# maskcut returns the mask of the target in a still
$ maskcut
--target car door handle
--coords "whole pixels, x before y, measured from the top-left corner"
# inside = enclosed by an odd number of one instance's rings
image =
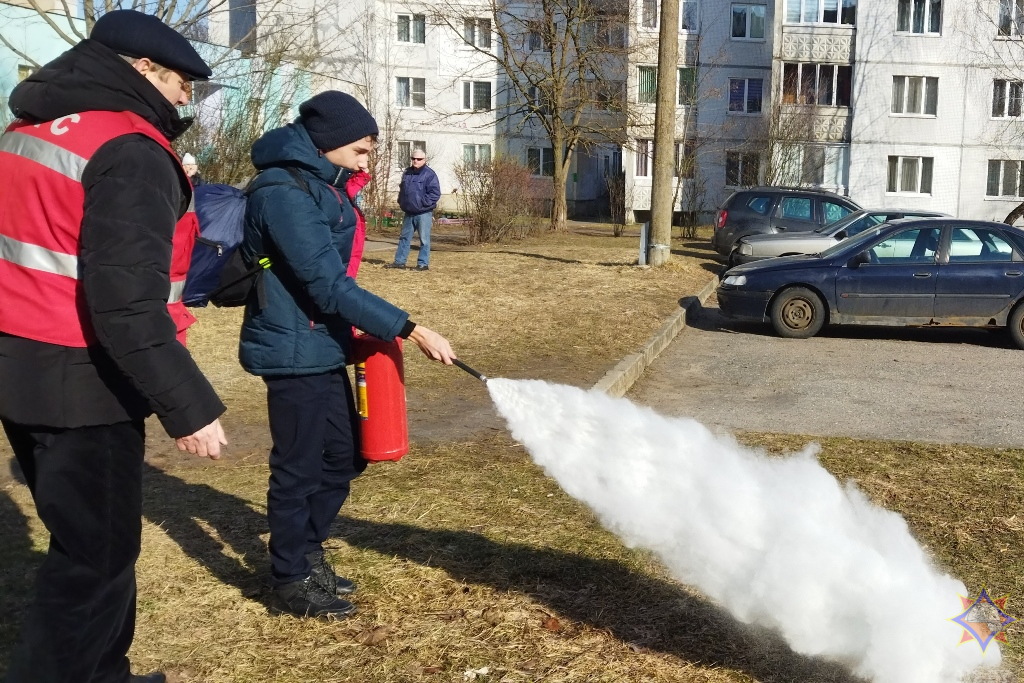
[[[787,229],[787,227],[785,226],[778,226],[777,229],[780,232],[785,232]]]
[[[913,277],[918,278],[927,278],[931,277],[931,273],[929,272],[917,272],[919,273],[914,273]]]
[[[1016,277],[1021,276],[1022,272],[1020,271],[1007,271],[1006,270],[1005,275],[1011,277]]]

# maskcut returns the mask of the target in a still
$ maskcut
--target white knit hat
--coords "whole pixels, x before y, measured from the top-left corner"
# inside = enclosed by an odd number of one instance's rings
[[[181,161],[182,165],[187,165],[191,164],[194,165],[197,163],[195,158],[191,153],[186,153],[182,156]]]

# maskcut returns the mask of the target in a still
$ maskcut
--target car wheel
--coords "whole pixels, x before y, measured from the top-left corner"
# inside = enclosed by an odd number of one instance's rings
[[[774,329],[780,336],[788,338],[808,338],[817,334],[822,328],[825,322],[826,312],[824,303],[816,293],[804,287],[792,287],[777,295],[771,304],[770,317]]]
[[[1012,338],[1019,348],[1024,349],[1024,303],[1017,305],[1009,318],[1008,325]]]
[[[738,249],[733,249],[730,253],[728,257],[728,267],[734,267],[740,264],[737,257],[738,253]]]

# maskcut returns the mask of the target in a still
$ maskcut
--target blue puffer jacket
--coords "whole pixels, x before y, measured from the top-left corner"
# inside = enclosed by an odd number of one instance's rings
[[[419,214],[434,211],[441,196],[439,181],[434,171],[425,166],[417,172],[413,167],[406,168],[401,179],[398,201],[400,207],[406,214]]]
[[[248,263],[254,263],[256,255],[268,254],[274,265],[264,272],[265,307],[261,309],[254,296],[246,306],[241,334],[239,356],[243,368],[255,375],[307,375],[328,372],[345,365],[353,326],[385,340],[394,339],[408,320],[408,313],[362,289],[347,274],[357,222],[355,212],[344,188],[349,174],[320,155],[301,124],[292,124],[267,132],[252,147],[252,162],[261,172],[251,186],[246,213],[242,253]],[[310,193],[301,188],[285,167],[298,169],[309,186]]]

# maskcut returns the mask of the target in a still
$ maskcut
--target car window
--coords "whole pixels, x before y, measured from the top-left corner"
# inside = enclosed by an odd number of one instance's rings
[[[825,224],[829,224],[841,219],[850,214],[852,210],[844,206],[828,201],[823,201],[822,204],[823,204]]]
[[[869,254],[871,263],[885,264],[930,263],[934,262],[939,242],[940,228],[917,228],[900,231],[888,237],[880,243],[871,248]]]
[[[819,254],[819,258],[826,259],[843,252],[847,252],[850,255],[856,254],[881,233],[887,227],[883,226],[875,226],[862,232],[858,235],[847,240],[840,241],[840,242]]]
[[[950,263],[963,263],[1013,261],[1013,250],[1010,244],[996,230],[984,229],[957,228],[952,231],[949,258]]]
[[[781,201],[780,213],[781,217],[810,221],[813,220],[812,206],[812,202],[811,198],[787,197]]]
[[[771,207],[772,201],[771,197],[765,196],[755,196],[748,200],[747,205],[750,209],[762,215],[767,215]]]
[[[883,222],[883,217],[877,214],[868,214],[848,225],[845,229],[848,237],[854,236],[869,228],[879,224]]]

